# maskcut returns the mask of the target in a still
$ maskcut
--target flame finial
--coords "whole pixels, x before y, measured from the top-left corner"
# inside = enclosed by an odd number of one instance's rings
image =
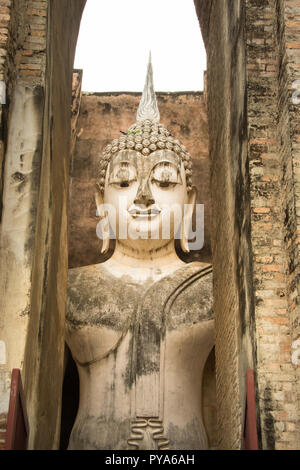
[[[151,57],[151,50],[149,54],[149,59],[146,80],[142,96],[136,116],[137,122],[145,121],[146,120],[150,120],[154,122],[159,123],[160,119],[160,114],[158,108],[157,101],[154,89],[153,75],[153,71]]]

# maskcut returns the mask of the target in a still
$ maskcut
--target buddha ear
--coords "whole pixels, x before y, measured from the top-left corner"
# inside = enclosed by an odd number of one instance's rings
[[[97,233],[98,237],[102,240],[101,254],[105,254],[109,250],[110,238],[110,234],[108,216],[107,212],[105,209],[102,193],[97,187],[95,194],[95,201],[97,209],[96,215],[100,218],[100,220],[97,226]]]
[[[188,253],[190,252],[188,241],[190,228],[192,223],[192,219],[197,196],[197,191],[195,187],[191,187],[193,188],[188,192],[187,204],[185,204],[181,230],[181,234],[180,245],[183,252]]]

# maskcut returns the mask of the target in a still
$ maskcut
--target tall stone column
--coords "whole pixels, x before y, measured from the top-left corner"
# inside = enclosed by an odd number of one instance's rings
[[[9,391],[9,378],[12,367],[21,369],[30,428],[29,449],[54,449],[58,447],[59,437],[64,345],[64,326],[67,272],[67,214],[68,170],[70,150],[70,124],[73,62],[81,15],[85,4],[84,0],[56,0],[26,3],[16,0],[14,4],[13,39],[23,44],[14,55],[15,79],[11,88],[11,101],[9,107],[8,136],[4,170],[3,213],[1,231],[1,308],[2,312],[0,328],[0,368],[1,372],[0,403],[2,415],[7,411]]]

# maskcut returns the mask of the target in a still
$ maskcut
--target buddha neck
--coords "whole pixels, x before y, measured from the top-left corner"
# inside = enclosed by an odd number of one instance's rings
[[[110,259],[105,263],[105,267],[116,277],[129,276],[136,282],[143,282],[150,279],[155,281],[173,272],[184,264],[184,262],[180,260],[176,253],[174,245],[174,240],[171,240],[161,247],[150,251],[145,249],[135,249],[117,240],[114,253]]]

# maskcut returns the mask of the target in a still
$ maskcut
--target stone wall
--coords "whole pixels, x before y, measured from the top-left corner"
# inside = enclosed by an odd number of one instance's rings
[[[24,361],[24,385],[27,398],[32,430],[30,446],[36,449],[56,449],[59,444],[62,382],[63,377],[65,308],[68,265],[67,246],[67,211],[71,126],[70,120],[72,85],[72,72],[79,25],[85,1],[81,0],[52,0],[49,5],[48,16],[47,70],[45,88],[45,102],[43,126],[43,149],[35,239],[30,306],[29,333],[27,339]]]
[[[203,31],[208,57],[207,79],[208,83],[208,110],[210,141],[212,210],[211,236],[214,272],[214,307],[216,326],[216,367],[218,422],[218,443],[220,449],[241,449],[245,407],[245,373],[247,368],[255,368],[255,348],[254,339],[250,220],[250,208],[249,175],[247,153],[246,65],[244,26],[245,7],[243,2],[212,2],[196,2],[197,10],[206,19]]]
[[[8,111],[10,103],[13,98],[13,91],[17,82],[27,83],[31,85],[39,85],[43,84],[45,75],[46,55],[46,33],[47,29],[46,24],[47,0],[36,1],[32,0],[27,1],[21,0],[0,0],[0,81],[5,82],[6,94],[6,105],[0,104],[0,194],[2,194],[3,188],[3,170],[4,166],[3,157],[7,142],[7,122],[9,115]],[[2,211],[2,206],[0,206],[0,215]]]
[[[69,266],[74,267],[98,263],[105,258],[100,257],[101,242],[96,235],[96,227],[99,220],[96,216],[96,208],[94,197],[96,186],[99,161],[102,152],[107,144],[121,135],[120,131],[127,132],[128,128],[135,122],[137,109],[142,94],[137,93],[87,93],[82,94],[79,116],[77,120],[78,105],[74,105],[74,121],[77,121],[77,136],[71,166],[69,217]],[[207,116],[203,93],[192,92],[190,93],[157,93],[158,104],[161,116],[161,121],[187,148],[193,159],[193,180],[198,192],[197,203],[204,204],[205,214],[205,247],[199,252],[190,254],[187,259],[196,259],[209,262],[211,258],[210,237],[210,168],[208,156],[208,133]],[[77,72],[74,77],[74,102],[78,102],[78,90],[76,94]]]
[[[37,52],[38,60],[34,83],[23,68],[26,61],[35,55],[31,47],[30,31],[34,26],[36,14],[32,11],[34,2],[11,1],[1,0],[1,50],[0,77],[6,84],[6,102],[1,107],[1,125],[0,146],[1,172],[0,185],[1,203],[0,207],[1,217],[1,325],[4,354],[3,362],[0,367],[1,381],[1,421],[5,427],[10,389],[10,375],[13,367],[22,367],[29,310],[29,298],[31,286],[33,229],[36,215],[40,168],[39,161],[41,145],[43,106],[43,78],[45,74],[46,52],[46,2],[39,2],[41,10],[37,20],[43,24],[43,35]]]

